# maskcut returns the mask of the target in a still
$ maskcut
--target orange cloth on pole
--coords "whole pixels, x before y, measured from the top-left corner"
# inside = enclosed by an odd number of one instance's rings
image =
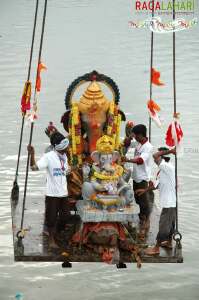
[[[159,117],[158,112],[160,112],[161,108],[160,110],[160,106],[151,99],[152,100],[149,100],[147,104],[150,117],[151,117],[158,127],[161,127],[162,125],[162,123]]]
[[[152,100],[149,100],[147,104],[148,104],[148,108],[152,115],[155,116],[157,112],[159,112],[161,110],[159,105],[156,103],[151,99]]]
[[[46,66],[42,63],[40,62],[38,65],[37,71],[36,86],[36,91],[39,92],[40,92],[41,88],[41,71],[43,70],[47,70]]]
[[[152,78],[151,79],[153,84],[159,86],[163,86],[164,84],[165,83],[161,82],[160,77],[160,72],[156,70],[153,68],[152,69]]]

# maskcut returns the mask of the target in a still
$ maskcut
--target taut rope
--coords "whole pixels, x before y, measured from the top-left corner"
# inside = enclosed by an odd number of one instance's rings
[[[21,227],[21,232],[23,231],[24,215],[26,199],[27,187],[29,170],[30,158],[30,154],[28,151],[28,155],[26,169],[25,183],[24,188],[23,203],[22,208]],[[45,0],[43,15],[42,28],[41,32],[40,45],[38,59],[38,66],[40,65],[41,59],[43,43],[44,32],[45,26],[46,15],[47,7],[47,0]],[[32,144],[32,140],[34,127],[34,118],[31,123],[31,127],[29,141],[29,145],[31,145]],[[37,92],[36,89],[36,81],[35,83],[34,100],[34,104],[36,101]],[[36,79],[37,80],[39,69],[40,68],[37,68],[37,72]]]
[[[177,248],[181,248],[181,242],[182,236],[179,231],[178,228],[178,161],[177,152],[175,155],[175,182],[176,200],[176,230],[174,235],[174,239],[176,242],[176,244]],[[173,35],[173,91],[174,105],[173,109],[174,115],[175,116],[177,112],[177,105],[176,86],[176,34],[174,30]],[[175,0],[173,0],[173,20],[174,22],[176,18],[175,9]]]
[[[152,74],[153,62],[153,58],[154,42],[154,33],[155,32],[151,31],[151,50],[150,65],[150,98],[149,100],[153,99],[152,98]],[[149,118],[149,142],[151,142],[151,137],[152,125],[152,121],[150,115]],[[154,6],[153,4],[152,15],[152,19],[154,16]]]
[[[13,181],[13,186],[11,194],[11,200],[17,203],[18,202],[19,192],[19,188],[17,180],[18,179],[19,163],[20,163],[21,149],[23,137],[24,125],[25,117],[25,113],[23,113],[22,117],[22,121],[20,135],[20,139],[18,153],[17,164],[14,182]],[[40,0],[36,0],[36,5],[35,12],[33,29],[31,45],[29,63],[28,70],[27,81],[31,80],[30,79],[31,70],[32,64],[33,50],[34,48],[35,34],[37,22],[38,9],[39,1]]]

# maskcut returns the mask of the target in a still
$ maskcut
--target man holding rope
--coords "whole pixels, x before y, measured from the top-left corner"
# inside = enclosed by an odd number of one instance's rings
[[[175,170],[174,166],[169,162],[171,158],[166,155],[177,153],[175,147],[170,150],[165,147],[160,147],[158,152],[153,155],[155,163],[159,166],[159,170],[157,174],[157,178],[155,184],[151,183],[148,188],[144,189],[140,189],[136,190],[136,194],[140,196],[151,190],[159,189],[159,195],[160,202],[162,209],[159,222],[159,231],[157,235],[156,241],[156,245],[154,247],[150,247],[146,249],[145,254],[150,255],[155,255],[160,253],[160,247],[172,248],[172,238],[174,231],[175,227],[176,215],[176,199],[175,176]]]
[[[46,189],[46,196],[45,225],[47,226],[49,235],[49,246],[52,248],[59,248],[55,241],[55,237],[58,218],[69,214],[66,203],[68,194],[66,175],[70,172],[70,168],[68,164],[66,153],[69,143],[68,139],[64,137],[61,133],[56,132],[50,137],[51,145],[55,148],[49,152],[44,154],[36,163],[35,158],[35,154],[34,147],[28,145],[28,150],[30,154],[30,165],[32,170],[35,171],[46,169],[47,174]]]

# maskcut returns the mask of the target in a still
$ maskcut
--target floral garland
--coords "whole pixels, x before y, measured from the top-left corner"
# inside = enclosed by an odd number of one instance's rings
[[[119,113],[118,106],[114,101],[111,101],[109,108],[108,115],[108,120],[106,134],[112,137],[115,143],[115,150],[118,150],[120,145],[120,136],[121,118],[121,114]]]
[[[82,163],[82,146],[81,127],[81,123],[79,111],[77,103],[74,103],[73,101],[70,116],[69,125],[69,129],[70,149],[70,159],[72,164],[75,165],[81,165]]]
[[[121,114],[118,114],[117,121],[117,129],[116,134],[115,149],[118,150],[119,150],[120,144],[120,136],[121,122]]]
[[[110,104],[108,114],[108,118],[107,131],[107,135],[111,136],[113,132],[114,123],[115,119],[114,120],[115,114],[114,116],[115,110],[115,106],[113,100]]]
[[[71,164],[81,166],[82,162],[83,142],[81,134],[81,122],[80,115],[77,103],[73,102],[71,108],[71,110],[69,122],[69,134],[70,146],[69,150],[70,154],[70,158]],[[113,138],[114,142],[114,146],[115,150],[119,150],[120,144],[120,134],[121,120],[121,116],[118,110],[118,108],[117,103],[116,105],[114,101],[111,101],[109,108],[107,119],[107,125],[106,134]]]

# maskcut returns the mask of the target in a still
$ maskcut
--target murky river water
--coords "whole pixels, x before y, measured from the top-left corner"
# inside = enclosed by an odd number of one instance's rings
[[[51,300],[80,299],[90,300],[105,299],[145,299],[160,300],[169,299],[194,300],[199,299],[199,287],[198,282],[199,272],[198,249],[199,240],[198,229],[199,136],[198,131],[199,111],[198,92],[199,72],[199,31],[197,26],[193,29],[177,33],[177,87],[178,109],[181,114],[181,120],[185,135],[184,143],[185,153],[179,162],[180,201],[179,206],[179,224],[183,237],[184,265],[144,265],[141,270],[137,270],[135,265],[129,265],[127,270],[118,270],[114,267],[101,264],[74,264],[72,269],[64,270],[57,263],[13,263],[13,256],[10,207],[9,197],[15,169],[21,117],[19,107],[22,88],[27,75],[27,66],[33,19],[34,0],[0,0],[0,94],[1,98],[0,117],[0,134],[1,138],[0,149],[0,300],[14,299],[16,292],[21,292],[27,300],[47,299]],[[42,154],[48,142],[44,130],[49,120],[54,120],[60,129],[60,115],[64,112],[64,94],[69,83],[78,76],[95,69],[112,77],[118,84],[121,94],[121,105],[128,118],[137,122],[147,122],[146,102],[149,96],[149,85],[150,31],[143,29],[131,29],[127,22],[140,18],[133,13],[132,0],[86,0],[76,1],[53,0],[49,1],[43,52],[43,59],[49,70],[43,74],[43,88],[40,96],[39,117],[35,127],[34,143],[38,157]],[[172,116],[172,35],[155,35],[154,65],[162,71],[162,80],[167,84],[162,88],[154,88],[154,98],[161,106],[165,124],[162,130],[153,127],[153,142],[155,146],[163,144],[166,128]],[[43,176],[38,174],[35,176],[31,175],[28,197],[32,194],[42,198],[43,188]],[[26,160],[26,150],[29,128],[26,126],[19,181],[22,192],[24,179],[24,167]],[[34,67],[36,64],[36,55],[34,55]]]

